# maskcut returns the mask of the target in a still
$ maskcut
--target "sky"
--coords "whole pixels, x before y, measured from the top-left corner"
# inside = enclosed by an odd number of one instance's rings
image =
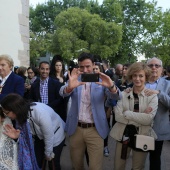
[[[158,3],[157,4],[158,7],[162,7],[165,12],[166,9],[170,9],[170,0],[157,0]],[[38,3],[42,4],[40,3],[44,3],[48,1],[49,0],[28,0],[30,1],[30,5],[33,5],[35,7]],[[99,2],[103,0],[98,0]],[[146,1],[150,1],[152,0],[148,0]]]

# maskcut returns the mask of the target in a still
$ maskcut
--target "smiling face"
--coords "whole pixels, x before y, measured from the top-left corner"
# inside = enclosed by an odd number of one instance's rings
[[[50,68],[49,64],[45,63],[42,63],[40,66],[39,70],[40,76],[41,79],[44,80],[48,77],[49,77],[50,69]]]
[[[146,77],[145,72],[146,71],[142,70],[140,71],[139,71],[133,74],[132,76],[132,80],[134,87],[144,88],[146,80]]]

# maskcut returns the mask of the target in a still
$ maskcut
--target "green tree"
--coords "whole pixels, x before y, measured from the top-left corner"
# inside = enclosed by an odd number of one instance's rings
[[[37,35],[37,36],[44,35],[47,33],[53,33],[55,28],[54,27],[54,20],[57,14],[58,15],[62,10],[62,3],[60,2],[50,0],[45,4],[39,4],[35,7],[37,8],[30,7],[30,31]]]
[[[163,62],[165,66],[168,65],[170,65],[170,30],[169,32],[170,28],[170,10],[169,10],[165,12],[164,11],[162,18],[162,22],[161,29],[159,31],[159,36],[157,38],[158,46],[157,44],[156,55],[157,56],[162,59]]]
[[[170,32],[169,34],[170,26],[170,10],[163,12],[162,11],[160,8],[158,8],[154,10],[154,13],[152,13],[152,19],[147,21],[148,23],[146,27],[147,31],[147,34],[144,34],[145,39],[143,41],[143,52],[146,56],[148,58],[155,56],[159,57],[163,61],[164,65],[166,65],[170,64],[170,50],[169,46],[170,42]]]
[[[36,61],[39,57],[46,56],[47,50],[48,52],[50,47],[51,41],[52,38],[50,37],[52,36],[51,34],[47,34],[43,36],[38,36],[31,32],[30,35],[30,61],[32,65],[35,65],[36,63]]]
[[[35,7],[36,8],[30,7],[30,30],[35,34],[39,35],[43,35],[47,33],[53,33],[55,29],[54,24],[55,17],[62,11],[66,10],[71,7],[78,7],[82,9],[85,9],[92,13],[96,13],[99,12],[99,6],[97,2],[85,0],[68,0],[58,1],[50,0],[45,3],[39,4]]]
[[[119,26],[113,22],[107,22],[103,20],[99,17],[99,15],[94,14],[90,14],[87,10],[83,10],[79,8],[70,8],[66,11],[64,11],[57,15],[55,21],[56,31],[53,38],[52,49],[54,53],[58,53],[62,54],[63,58],[70,59],[77,56],[78,52],[84,49],[94,54],[100,55],[102,58],[106,58],[110,56],[112,56],[117,52],[119,45],[121,41],[122,32],[121,30],[121,26]]]
[[[121,44],[117,53],[115,57],[117,62],[119,62],[124,63],[129,61],[133,62],[136,61],[136,56],[137,54],[142,52],[143,47],[145,43],[143,42],[148,38],[150,33],[150,35],[155,32],[155,27],[156,29],[159,24],[159,10],[156,9],[156,2],[154,1],[150,2],[146,2],[146,0],[104,0],[102,5],[101,6],[101,15],[104,20],[109,21],[114,21],[118,24],[122,25],[122,32],[123,34]],[[150,29],[150,24],[151,22],[154,27]],[[155,21],[157,24],[153,25]]]

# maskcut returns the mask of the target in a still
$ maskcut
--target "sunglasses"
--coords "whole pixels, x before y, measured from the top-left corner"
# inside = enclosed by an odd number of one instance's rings
[[[10,111],[6,111],[8,112],[3,111],[3,113],[7,118],[8,116],[8,115]]]
[[[155,66],[157,68],[161,67],[161,65],[157,64],[149,64],[148,66],[151,68]]]

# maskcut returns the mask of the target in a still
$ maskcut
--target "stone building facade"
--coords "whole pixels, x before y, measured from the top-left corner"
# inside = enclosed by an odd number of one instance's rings
[[[0,51],[0,55],[3,54],[7,54],[11,56],[13,58],[14,62],[14,66],[24,66],[28,67],[30,63],[29,50],[29,4],[29,0],[0,0]]]

